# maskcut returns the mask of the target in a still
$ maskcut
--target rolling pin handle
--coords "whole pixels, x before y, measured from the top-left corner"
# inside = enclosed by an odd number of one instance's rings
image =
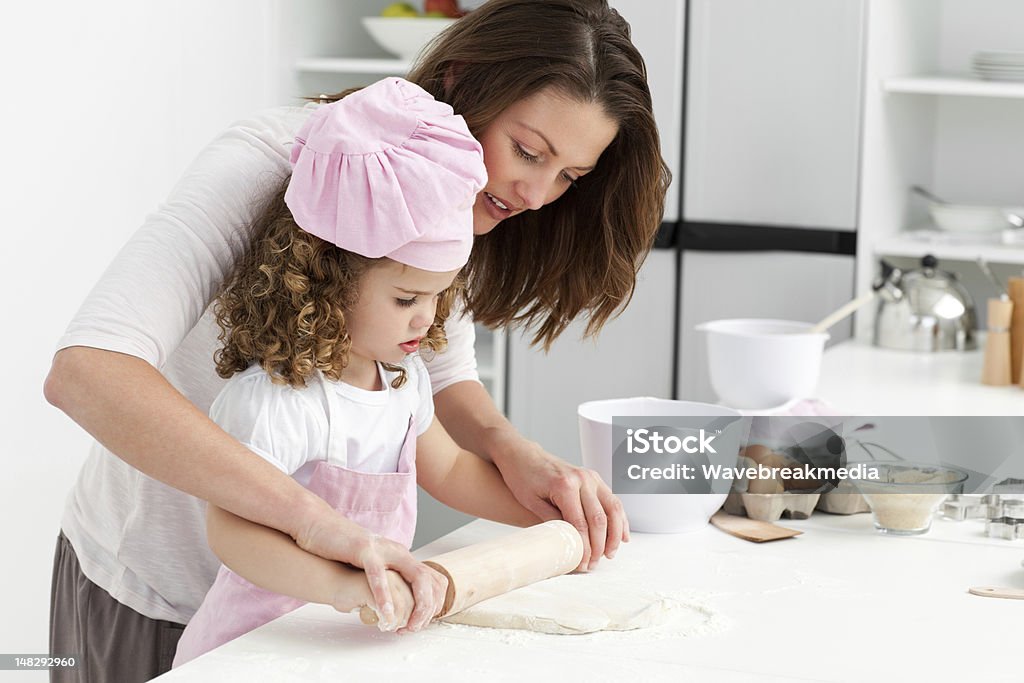
[[[379,621],[378,612],[368,605],[363,605],[359,611],[359,616],[362,623],[366,625],[376,625]]]

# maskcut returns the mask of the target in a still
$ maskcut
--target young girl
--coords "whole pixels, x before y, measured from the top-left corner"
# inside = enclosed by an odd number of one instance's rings
[[[417,350],[442,351],[446,343],[444,324],[472,245],[472,203],[486,179],[481,150],[460,116],[412,83],[392,77],[318,110],[296,136],[291,180],[254,228],[251,246],[230,276],[215,306],[223,346],[216,357],[218,373],[231,378],[212,405],[211,417],[238,440],[327,501],[339,514],[408,548],[415,532],[417,482],[439,501],[471,514],[522,526],[540,521],[516,502],[494,466],[457,447],[434,416],[429,377]],[[374,603],[364,571],[305,552],[291,538],[210,505],[207,528],[210,546],[226,564],[178,643],[176,666],[312,600],[345,611]],[[393,577],[394,606],[378,605],[385,628],[405,627],[415,602],[404,581]],[[437,574],[431,595],[415,597],[437,613],[444,595],[445,581]]]

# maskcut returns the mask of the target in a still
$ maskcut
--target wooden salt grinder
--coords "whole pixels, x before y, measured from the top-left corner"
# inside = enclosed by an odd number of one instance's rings
[[[981,380],[982,384],[997,386],[1005,386],[1012,383],[1011,367],[1010,326],[1014,303],[1006,297],[1005,299],[988,299],[988,330],[985,347]]]
[[[1011,346],[1011,380],[1019,383],[1024,387],[1024,349],[1024,277],[1009,277],[1007,284],[1008,295],[1013,303],[1013,311],[1010,328]]]

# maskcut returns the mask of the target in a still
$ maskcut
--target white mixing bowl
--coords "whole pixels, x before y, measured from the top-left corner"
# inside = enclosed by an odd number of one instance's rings
[[[598,472],[610,486],[613,481],[613,416],[664,416],[729,417],[742,418],[739,412],[724,407],[710,404],[643,397],[594,401],[581,404],[578,410],[582,458],[584,466]],[[683,493],[618,494],[633,532],[677,533],[694,531],[704,527],[710,518],[723,504],[727,497],[726,493]]]
[[[797,399],[810,397],[817,384],[825,342],[830,336],[826,333],[810,333],[811,323],[769,319],[724,319],[696,325],[696,330],[707,332],[708,369],[712,387],[724,405],[746,410],[761,410],[778,407]]]

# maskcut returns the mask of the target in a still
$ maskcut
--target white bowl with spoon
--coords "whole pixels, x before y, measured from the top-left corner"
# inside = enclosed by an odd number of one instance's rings
[[[825,344],[830,337],[826,330],[842,320],[874,298],[876,291],[870,291],[849,302],[815,324],[800,321],[749,318],[716,320],[696,325],[697,330],[707,333],[708,369],[712,387],[723,404],[737,409],[762,411],[783,410],[796,401],[811,396],[817,384]]]
[[[696,330],[707,333],[708,369],[712,388],[724,405],[743,410],[783,409],[789,403],[811,395],[817,384],[824,347],[829,335],[824,332],[812,332],[813,323],[786,320],[753,318],[716,320],[697,325]]]

